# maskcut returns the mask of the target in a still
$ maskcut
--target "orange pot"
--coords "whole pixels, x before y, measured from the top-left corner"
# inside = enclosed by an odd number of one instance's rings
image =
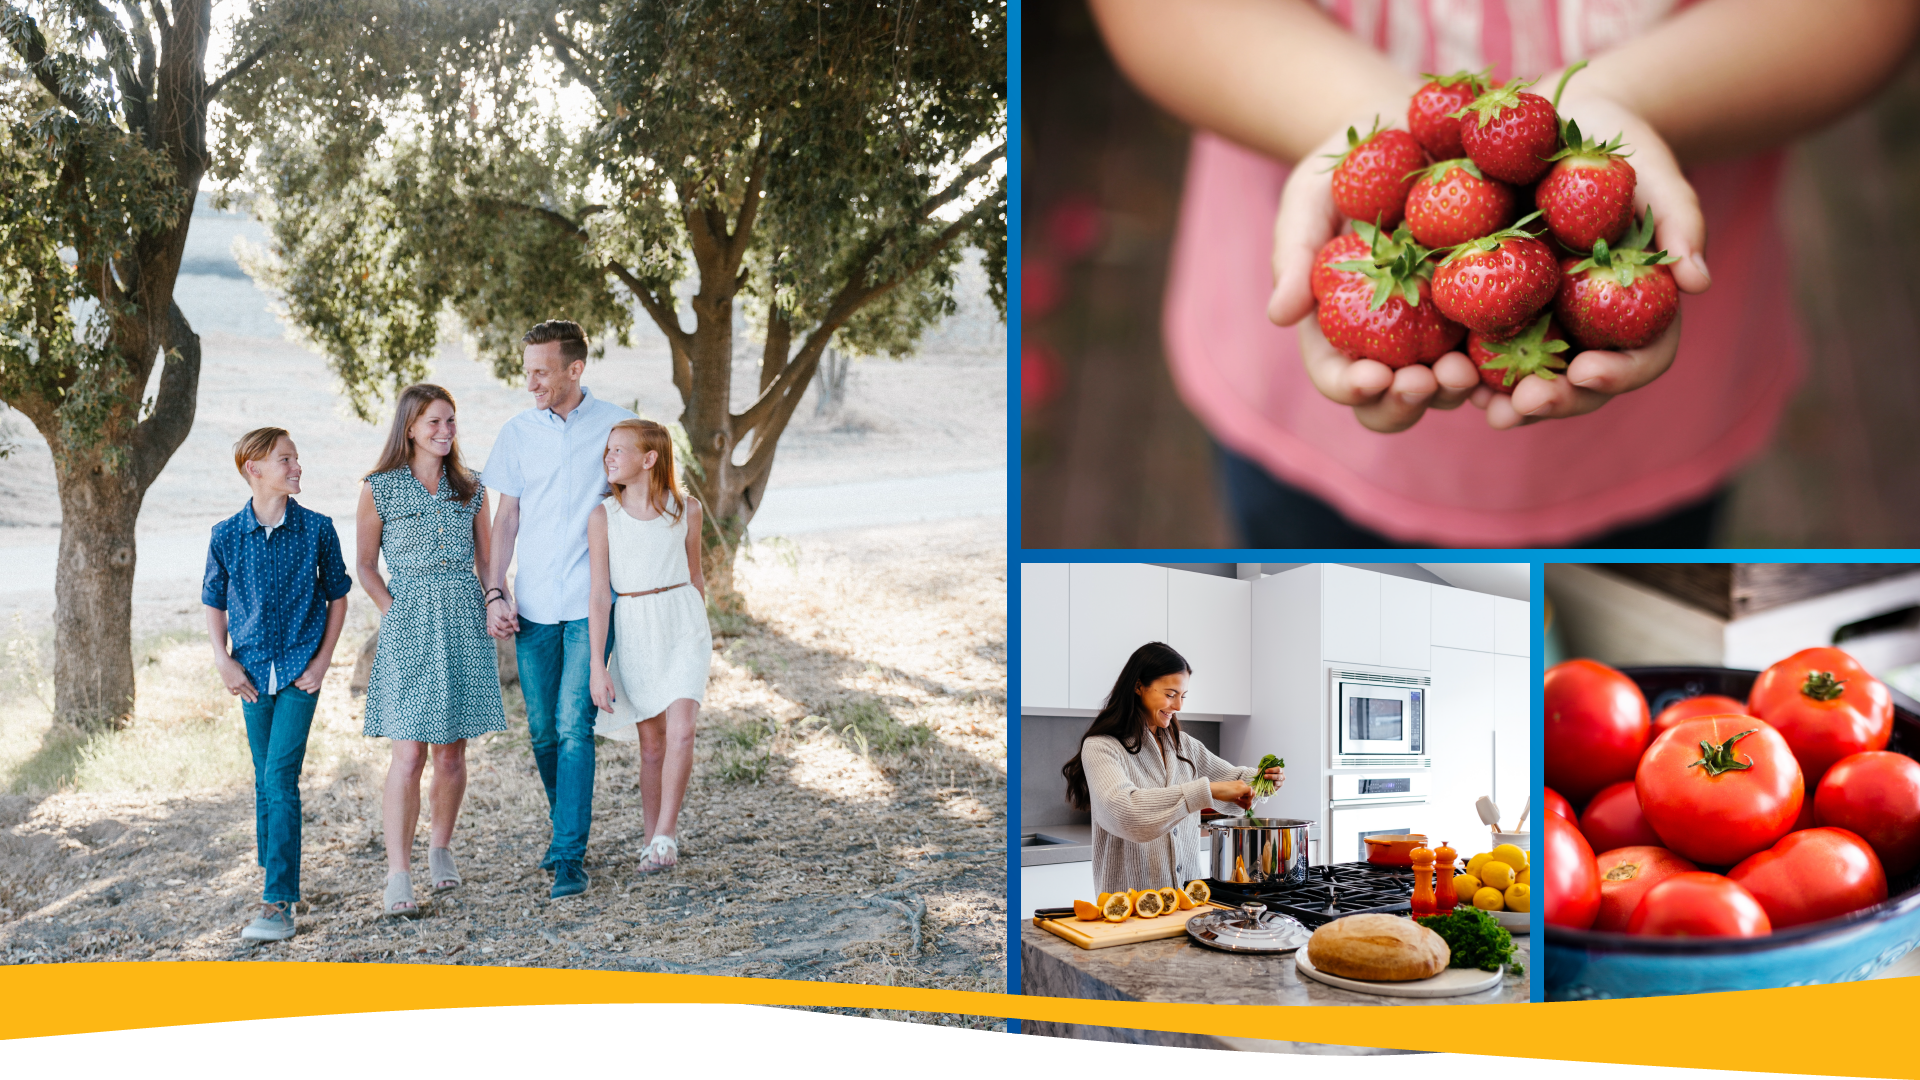
[[[1371,864],[1393,866],[1412,866],[1411,853],[1415,847],[1426,845],[1427,838],[1422,834],[1372,836],[1364,838],[1368,853],[1367,860]]]

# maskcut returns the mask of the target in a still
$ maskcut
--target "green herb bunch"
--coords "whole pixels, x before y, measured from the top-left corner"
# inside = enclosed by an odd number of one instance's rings
[[[1510,932],[1485,911],[1472,907],[1459,907],[1453,913],[1418,918],[1417,922],[1439,934],[1447,943],[1451,951],[1450,966],[1495,971],[1503,965],[1509,965],[1515,975],[1524,974],[1524,966],[1513,963],[1514,945]]]
[[[1270,797],[1276,789],[1274,783],[1265,778],[1266,771],[1274,767],[1285,768],[1284,759],[1272,754],[1266,754],[1260,761],[1256,769],[1256,775],[1249,784],[1256,798]],[[1253,808],[1250,804],[1245,815],[1250,818],[1254,816]]]

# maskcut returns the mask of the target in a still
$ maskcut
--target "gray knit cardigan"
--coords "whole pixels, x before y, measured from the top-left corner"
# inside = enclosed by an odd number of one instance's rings
[[[1215,755],[1190,734],[1181,733],[1180,749],[1187,761],[1177,759],[1164,735],[1144,739],[1138,754],[1129,754],[1116,737],[1095,735],[1082,741],[1081,756],[1091,799],[1093,874],[1098,891],[1108,892],[1182,885],[1193,879],[1208,876],[1207,856],[1202,851],[1199,827],[1201,809],[1213,804],[1209,787],[1213,781],[1250,780],[1257,774],[1253,767],[1237,767]]]

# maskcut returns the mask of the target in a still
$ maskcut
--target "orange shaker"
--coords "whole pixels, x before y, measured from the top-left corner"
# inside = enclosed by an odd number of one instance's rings
[[[1434,850],[1435,866],[1437,877],[1435,888],[1435,905],[1440,912],[1451,912],[1457,905],[1459,900],[1453,884],[1453,878],[1456,872],[1457,852],[1449,846],[1448,842],[1444,841]]]
[[[1411,901],[1412,914],[1417,917],[1436,914],[1436,898],[1433,886],[1433,866],[1436,853],[1432,850],[1420,845],[1410,852],[1415,880],[1415,885]]]

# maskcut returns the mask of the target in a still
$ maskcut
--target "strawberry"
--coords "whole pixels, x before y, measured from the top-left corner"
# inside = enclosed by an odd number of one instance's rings
[[[1402,221],[1407,194],[1413,183],[1413,174],[1427,165],[1426,155],[1412,135],[1400,129],[1379,130],[1378,126],[1363,140],[1352,127],[1348,132],[1349,150],[1333,156],[1332,192],[1336,207],[1346,218],[1369,222],[1390,229]]]
[[[1585,347],[1620,350],[1642,348],[1664,332],[1678,311],[1678,289],[1668,265],[1678,259],[1664,251],[1647,252],[1653,231],[1650,207],[1616,248],[1601,240],[1595,243],[1592,254],[1584,259],[1568,258],[1561,263],[1562,278],[1555,301],[1555,315],[1574,341]]]
[[[1320,302],[1317,313],[1320,329],[1331,344],[1353,359],[1370,358],[1394,368],[1433,361],[1459,345],[1465,329],[1443,316],[1432,301],[1429,277],[1432,271],[1428,249],[1411,240],[1404,227],[1391,237],[1375,232],[1370,258],[1332,264],[1330,270],[1356,272],[1363,280],[1338,283]]]
[[[1421,173],[1412,186],[1406,204],[1406,221],[1415,239],[1430,247],[1449,247],[1498,231],[1513,223],[1517,193],[1510,186],[1486,178],[1470,159],[1457,158],[1436,163]]]
[[[1372,278],[1356,269],[1338,269],[1335,265],[1344,262],[1369,263],[1376,267],[1384,267],[1394,262],[1414,242],[1405,224],[1390,233],[1363,221],[1353,221],[1353,232],[1339,235],[1327,243],[1316,256],[1310,278],[1310,288],[1317,303],[1338,286],[1354,282],[1368,282],[1371,289]],[[1418,257],[1423,258],[1429,253],[1423,248]]]
[[[1616,245],[1633,222],[1636,172],[1620,153],[1620,138],[1599,144],[1582,136],[1576,121],[1567,120],[1563,132],[1564,147],[1553,155],[1554,164],[1533,194],[1555,239],[1570,249],[1589,252],[1599,240]]]
[[[1463,118],[1461,138],[1464,151],[1488,176],[1513,184],[1528,185],[1539,179],[1550,167],[1546,159],[1557,150],[1560,135],[1557,111],[1546,98],[1523,91],[1532,82],[1520,82],[1489,89],[1455,114]]]
[[[1445,76],[1425,75],[1428,80],[1411,98],[1408,110],[1408,128],[1429,155],[1436,160],[1464,157],[1460,134],[1461,120],[1457,114],[1488,88],[1487,73],[1460,72]]]
[[[1550,248],[1523,229],[1536,215],[1529,215],[1513,227],[1455,246],[1433,273],[1433,293],[1435,302],[1447,317],[1497,339],[1511,336],[1553,300],[1560,278],[1560,269]]]
[[[1465,329],[1441,315],[1431,300],[1429,282],[1423,276],[1408,283],[1414,293],[1412,301],[1403,298],[1405,293],[1391,295],[1375,306],[1371,285],[1346,284],[1338,288],[1318,307],[1320,329],[1331,344],[1353,359],[1370,358],[1397,369],[1415,363],[1430,364],[1459,345]]]
[[[1483,383],[1497,391],[1508,392],[1524,377],[1531,373],[1550,380],[1566,368],[1566,359],[1560,355],[1571,347],[1550,314],[1543,314],[1529,327],[1513,337],[1503,340],[1491,338],[1476,331],[1468,333],[1467,352],[1480,374]]]

